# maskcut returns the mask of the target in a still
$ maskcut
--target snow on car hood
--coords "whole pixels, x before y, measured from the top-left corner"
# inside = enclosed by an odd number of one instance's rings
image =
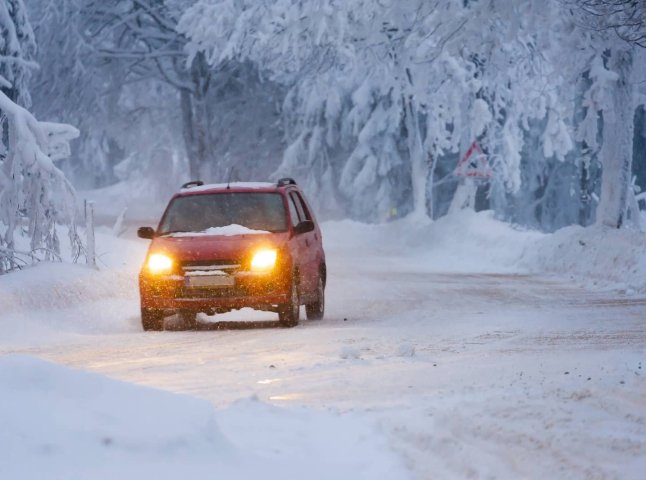
[[[230,236],[241,235],[264,234],[272,233],[264,230],[256,230],[237,224],[231,224],[231,225],[220,227],[212,227],[203,231],[195,232],[177,232],[171,233],[165,236],[172,237],[182,237],[205,236]]]

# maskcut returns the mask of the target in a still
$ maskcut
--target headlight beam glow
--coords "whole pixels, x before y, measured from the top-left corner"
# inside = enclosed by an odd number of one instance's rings
[[[251,271],[269,271],[273,269],[275,265],[277,258],[277,251],[270,249],[263,249],[256,252],[253,257],[251,263]]]
[[[162,254],[151,254],[148,259],[147,263],[147,267],[149,271],[153,274],[164,274],[171,273],[173,262],[171,258],[166,255]]]

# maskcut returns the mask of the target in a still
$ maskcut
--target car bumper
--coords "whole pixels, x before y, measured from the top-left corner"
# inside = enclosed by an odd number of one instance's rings
[[[228,287],[188,287],[183,276],[171,276],[156,278],[140,275],[139,282],[142,308],[162,309],[166,310],[225,311],[247,307],[262,310],[274,310],[278,305],[289,302],[289,286],[283,281],[272,276],[235,276],[234,286]]]

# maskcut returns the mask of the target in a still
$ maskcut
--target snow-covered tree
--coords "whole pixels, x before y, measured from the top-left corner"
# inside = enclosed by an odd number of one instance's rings
[[[629,221],[639,226],[639,217],[636,207],[632,190],[632,165],[635,112],[639,104],[636,86],[635,65],[642,65],[646,59],[642,48],[646,48],[646,3],[629,0],[576,0],[570,3],[580,8],[577,12],[580,24],[594,33],[592,37],[598,52],[591,70],[595,92],[598,98],[596,103],[590,97],[588,117],[584,123],[587,128],[587,138],[591,139],[596,133],[596,119],[601,116],[602,143],[600,154],[603,167],[601,195],[597,216],[597,222],[617,229]]]
[[[178,27],[191,41],[188,47],[194,56],[202,52],[213,66],[232,59],[250,59],[275,80],[290,86],[283,110],[289,144],[281,170],[299,173],[309,188],[327,198],[336,191],[351,203],[351,212],[361,215],[373,209],[373,218],[381,218],[393,203],[400,203],[406,196],[412,200],[407,208],[422,216],[431,213],[434,163],[446,155],[465,151],[477,137],[485,144],[495,164],[496,182],[505,191],[514,192],[520,188],[520,162],[525,128],[530,118],[546,119],[545,155],[562,158],[572,145],[565,123],[567,116],[556,95],[546,93],[554,90],[552,66],[543,61],[541,49],[558,43],[544,32],[553,30],[556,6],[545,9],[540,1],[517,4],[500,1],[477,2],[408,0],[397,2],[366,0],[359,2],[277,0],[260,2],[232,2],[224,0],[200,0],[183,15]]]
[[[68,141],[78,136],[78,131],[68,125],[38,122],[27,110],[14,103],[4,93],[0,91],[0,109],[7,118],[8,128],[8,138],[7,153],[0,165],[0,226],[2,233],[0,240],[0,274],[19,266],[27,258],[53,259],[60,257],[60,244],[56,227],[58,222],[67,224],[73,251],[81,247],[76,231],[76,206],[74,190],[60,170],[55,166],[54,161],[68,155]],[[29,250],[22,250],[16,243],[16,234],[30,238]]]
[[[81,142],[79,163],[102,156],[98,165],[124,179],[125,170],[148,172],[155,151],[182,162],[175,146],[184,143],[191,175],[221,180],[262,175],[294,175],[325,212],[379,221],[392,214],[438,217],[454,206],[474,205],[476,196],[504,218],[550,231],[573,222],[590,224],[600,196],[599,221],[617,225],[619,206],[630,202],[630,188],[617,187],[608,195],[606,188],[630,184],[630,166],[624,154],[629,143],[631,107],[617,106],[621,70],[615,60],[622,47],[632,55],[632,78],[640,78],[641,54],[627,45],[640,43],[640,2],[592,0],[530,0],[523,2],[500,0],[175,0],[32,0],[38,13],[37,36],[44,35],[43,69],[38,73],[37,110],[58,121],[82,124],[89,133]],[[457,165],[474,144],[492,176],[479,190],[455,173]],[[613,112],[627,112],[616,127],[623,135],[612,134]],[[589,10],[613,3],[622,7],[617,11]],[[612,169],[610,157],[620,160],[622,168]],[[616,196],[619,200],[609,210],[602,206]],[[630,87],[634,108],[641,102]],[[285,141],[281,162],[274,160]],[[245,141],[257,132],[258,143]],[[59,63],[56,44],[64,51]],[[60,101],[68,94],[75,102]]]
[[[0,3],[0,89],[14,102],[26,107],[30,107],[31,101],[27,84],[33,70],[37,68],[37,64],[33,60],[36,49],[35,37],[27,16],[27,12],[22,0],[6,0]]]
[[[182,11],[190,2],[179,0],[170,1],[148,0],[108,1],[87,1],[83,9],[90,25],[87,34],[88,40],[94,47],[98,56],[104,60],[116,64],[127,81],[148,81],[154,79],[165,83],[178,93],[177,98],[191,177],[199,179],[201,167],[209,161],[211,139],[209,127],[210,121],[206,100],[211,83],[212,73],[201,54],[194,56],[188,65],[184,46],[187,40],[175,29],[177,20]]]
[[[621,39],[627,43],[641,47],[646,48],[646,5],[643,1],[635,0],[569,0],[569,3],[581,9],[584,15],[585,24],[590,28],[597,30],[611,30]]]
[[[69,141],[79,135],[75,128],[63,124],[39,122],[21,105],[29,105],[30,99],[27,83],[30,71],[36,67],[32,59],[35,49],[33,34],[22,0],[11,0],[0,4],[0,45],[3,53],[0,57],[0,108],[3,124],[3,150],[0,159],[0,273],[19,267],[21,263],[38,259],[50,259],[60,257],[60,246],[56,226],[58,222],[67,224],[72,248],[78,253],[80,242],[76,233],[74,189],[53,162],[69,155]],[[17,240],[27,238],[29,246],[24,248]]]
[[[113,166],[124,158],[114,131],[117,118],[114,114],[121,89],[116,69],[95,55],[92,46],[85,37],[85,33],[91,25],[88,16],[84,14],[85,0],[30,0],[28,4],[31,21],[39,48],[36,58],[40,67],[33,76],[31,84],[31,93],[33,100],[32,113],[38,117],[76,125],[83,133],[72,158],[61,163],[60,167],[73,179],[81,175],[86,179],[80,184],[85,187],[101,186],[114,182]]]

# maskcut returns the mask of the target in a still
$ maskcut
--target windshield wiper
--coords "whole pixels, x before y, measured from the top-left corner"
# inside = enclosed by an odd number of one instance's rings
[[[183,230],[172,230],[170,231],[166,231],[158,234],[158,236],[165,236],[176,233],[185,233],[189,231]]]

